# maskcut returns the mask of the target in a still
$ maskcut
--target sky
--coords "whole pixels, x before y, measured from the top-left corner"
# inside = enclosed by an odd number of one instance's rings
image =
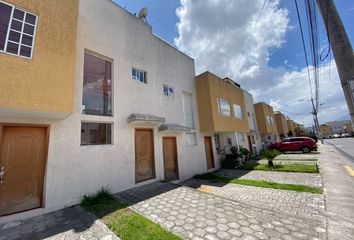
[[[253,94],[255,102],[262,101],[272,105],[274,109],[280,111],[301,124],[312,126],[311,104],[309,100],[311,96],[304,54],[294,0],[149,0],[113,0],[129,12],[136,13],[143,7],[147,7],[149,12],[147,20],[152,27],[154,33],[195,59],[196,75],[208,70],[223,78],[228,77],[239,83],[241,87]],[[320,100],[319,119],[321,123],[329,121],[349,119],[348,111],[341,86],[335,62],[332,54],[320,65]],[[351,42],[354,43],[354,29],[349,25],[354,22],[354,1],[342,0],[334,0]],[[319,22],[320,51],[326,52],[328,43],[321,16],[318,14]],[[303,26],[307,26],[304,4],[304,0],[298,0]],[[305,27],[305,38],[307,46],[309,46],[307,29]],[[313,72],[313,66],[309,68]]]

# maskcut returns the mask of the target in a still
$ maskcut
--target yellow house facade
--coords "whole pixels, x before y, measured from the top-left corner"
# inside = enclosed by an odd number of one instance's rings
[[[7,216],[20,219],[30,211],[29,215],[35,215],[59,209],[54,195],[60,188],[56,184],[63,181],[66,171],[58,168],[68,166],[52,159],[59,154],[66,151],[66,148],[60,148],[57,142],[66,143],[73,143],[72,139],[65,134],[60,126],[74,110],[74,95],[78,19],[79,5],[79,0],[63,0],[59,1],[45,0],[0,0],[0,146],[0,221],[6,221]]]
[[[293,136],[295,136],[295,132],[296,126],[294,121],[290,119],[287,119],[286,123],[287,121],[287,124],[288,130],[292,132]]]
[[[259,102],[254,105],[256,114],[257,124],[259,131],[261,135],[261,138],[265,146],[266,146],[279,140],[278,131],[275,120],[275,116],[274,114],[273,107],[263,102]]]
[[[240,86],[232,80],[228,78],[223,79],[210,72],[205,72],[196,77],[196,88],[201,132],[213,134],[215,137],[215,141],[216,149],[220,155],[229,152],[231,147],[235,146],[242,147],[249,149],[250,148],[247,142],[247,137],[246,133],[249,132],[249,127],[245,101],[244,97],[244,93]]]
[[[1,23],[4,28],[0,37],[0,85],[0,116],[33,117],[63,118],[73,111],[73,102],[76,47],[76,37],[78,13],[78,0],[63,0],[59,1],[45,0],[8,0],[0,2],[3,10]]]
[[[277,129],[279,134],[282,139],[287,137],[288,135],[289,130],[287,126],[287,121],[285,115],[278,111],[279,112],[275,112],[275,118]]]

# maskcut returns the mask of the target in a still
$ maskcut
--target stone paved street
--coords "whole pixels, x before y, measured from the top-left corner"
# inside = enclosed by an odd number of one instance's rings
[[[227,184],[223,186],[213,186],[207,184],[201,187],[208,190],[212,193],[223,197],[243,202],[257,206],[260,206],[274,210],[281,210],[287,213],[307,217],[311,217],[324,219],[323,215],[325,208],[324,196],[321,194],[315,194],[302,192],[290,191],[275,189],[257,187],[234,184]]]
[[[203,239],[302,239],[326,239],[326,227],[324,222],[314,218],[308,218],[289,214],[285,212],[258,207],[237,201],[228,199],[209,193],[199,191],[186,187],[180,187],[157,196],[138,203],[131,206],[132,209],[186,239],[192,239],[196,240]]]
[[[282,172],[260,171],[254,170],[252,171],[228,169],[222,169],[222,170],[215,172],[219,175],[234,178],[244,179],[269,181],[279,183],[294,184],[298,184],[318,187],[322,186],[321,174],[303,173]]]
[[[39,239],[56,240],[74,240],[78,239],[103,240],[119,240],[107,227],[106,225],[81,209],[80,207],[75,207],[73,208],[67,208],[63,210],[48,214],[32,218],[22,221],[13,222],[1,225],[0,226],[0,240],[35,240]]]

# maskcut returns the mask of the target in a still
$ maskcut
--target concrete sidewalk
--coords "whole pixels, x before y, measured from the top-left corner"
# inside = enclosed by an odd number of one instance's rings
[[[328,144],[319,144],[319,150],[321,153],[319,156],[320,167],[325,189],[326,213],[328,220],[328,227],[327,232],[329,240],[336,239],[346,240],[346,239],[350,240],[354,238],[354,177],[349,174],[345,168],[345,166],[350,166],[352,169],[354,164],[344,156],[337,151],[334,147]]]

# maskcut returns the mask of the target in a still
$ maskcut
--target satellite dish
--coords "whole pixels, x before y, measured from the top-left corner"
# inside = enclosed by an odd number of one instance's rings
[[[148,9],[145,7],[141,9],[138,16],[139,18],[140,19],[145,22],[146,22],[146,19],[148,15]]]

